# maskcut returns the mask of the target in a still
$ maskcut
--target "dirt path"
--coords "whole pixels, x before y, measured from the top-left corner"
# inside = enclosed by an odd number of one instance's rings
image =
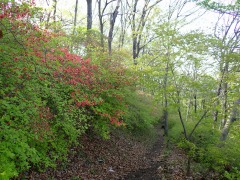
[[[171,147],[171,151],[167,150],[165,146],[163,132],[160,126],[156,127],[157,133],[156,141],[151,147],[147,147],[140,142],[131,138],[131,136],[123,135],[121,131],[115,131],[110,140],[104,140],[98,137],[90,138],[86,136],[81,138],[81,142],[84,146],[71,149],[72,153],[68,157],[68,161],[63,163],[59,163],[57,169],[48,168],[47,171],[41,173],[36,171],[28,172],[28,175],[19,176],[18,179],[33,179],[44,180],[51,179],[56,180],[60,179],[73,180],[124,180],[153,180],[166,179],[183,180],[187,179],[184,172],[184,162],[186,158],[183,152],[182,152],[177,148]]]
[[[141,168],[141,165],[139,165],[139,169],[137,171],[131,172],[122,179],[129,180],[157,180],[162,178],[159,175],[159,167],[165,163],[163,161],[160,157],[162,152],[164,148],[164,138],[163,133],[161,128],[157,128],[157,132],[158,132],[157,136],[157,140],[154,144],[152,148],[148,151],[144,158],[147,162],[148,161],[149,166],[146,168]]]
[[[177,180],[184,180],[203,179],[210,180],[215,179],[214,174],[208,173],[201,174],[200,172],[191,172],[191,174],[187,176],[186,170],[187,162],[187,157],[186,153],[175,145],[170,143],[166,149],[166,145],[164,142],[163,130],[157,126],[158,137],[152,148],[149,150],[147,152],[143,158],[145,159],[144,164],[147,163],[147,167],[146,165],[145,168],[141,168],[141,164],[138,164],[138,169],[134,171],[130,172],[121,179],[124,180],[166,180],[170,179]]]

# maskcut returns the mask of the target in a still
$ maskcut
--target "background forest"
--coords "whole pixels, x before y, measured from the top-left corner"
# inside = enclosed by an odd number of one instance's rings
[[[70,148],[77,145],[84,146],[79,140],[85,134],[89,136],[96,134],[104,138],[110,138],[109,134],[117,128],[134,136],[152,136],[154,125],[161,123],[167,143],[174,143],[186,152],[188,159],[187,171],[190,171],[191,162],[196,162],[200,164],[198,171],[213,171],[219,173],[219,178],[232,179],[240,179],[240,108],[239,85],[240,56],[239,52],[240,44],[240,1],[182,0],[77,0],[68,1],[57,0],[0,0],[0,141],[0,179],[9,179],[17,176],[33,167],[37,171],[43,171],[49,167],[56,167],[56,163],[60,161],[66,161]]]

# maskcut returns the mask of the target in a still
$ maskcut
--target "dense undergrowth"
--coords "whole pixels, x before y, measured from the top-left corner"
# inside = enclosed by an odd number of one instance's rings
[[[169,125],[170,131],[168,139],[178,147],[182,149],[186,152],[187,158],[184,167],[186,168],[186,172],[189,171],[189,174],[194,174],[199,173],[206,176],[207,179],[215,178],[222,179],[239,179],[239,171],[238,167],[240,166],[239,151],[238,145],[239,141],[238,133],[234,130],[230,132],[229,137],[225,142],[220,139],[221,135],[221,131],[212,128],[212,118],[210,117],[205,119],[203,123],[197,128],[191,139],[186,139],[183,134],[182,127],[176,112],[174,112],[172,108],[170,119],[170,123]],[[191,132],[195,125],[194,120],[190,119],[186,125],[187,132]]]
[[[146,105],[142,102],[137,102],[142,97],[139,93],[135,91],[132,81],[133,77],[128,76],[127,69],[120,64],[105,55],[100,51],[91,52],[92,59],[84,59],[78,55],[72,53],[68,50],[69,44],[64,41],[67,37],[64,33],[51,30],[43,29],[34,22],[38,15],[39,10],[32,5],[27,3],[18,4],[5,2],[7,3],[2,3],[2,8],[0,16],[0,27],[2,35],[0,41],[0,111],[0,179],[8,179],[12,177],[16,177],[19,173],[26,171],[30,168],[40,171],[44,171],[48,167],[56,167],[56,161],[64,161],[71,145],[77,145],[82,134],[87,133],[96,133],[107,139],[111,126],[121,126],[130,129],[144,129],[146,124],[149,128],[156,120],[156,115],[149,114],[150,102]],[[136,101],[130,101],[136,97]],[[103,57],[98,57],[100,53]]]

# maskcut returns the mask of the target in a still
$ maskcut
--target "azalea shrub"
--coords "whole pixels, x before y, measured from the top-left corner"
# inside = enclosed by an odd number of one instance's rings
[[[22,2],[18,4],[13,2],[5,1],[1,3],[0,22],[0,29],[1,33],[0,40],[0,166],[0,179],[9,179],[30,168],[36,168],[43,171],[46,167],[55,167],[56,160],[65,160],[69,147],[78,144],[78,138],[89,129],[94,131],[107,138],[110,126],[120,126],[123,124],[121,118],[127,108],[124,100],[124,89],[131,83],[125,78],[123,67],[116,66],[107,59],[104,60],[101,67],[96,64],[92,63],[90,59],[84,59],[78,55],[70,53],[62,38],[65,35],[59,31],[58,33],[40,28],[37,24],[33,23],[38,17],[38,13],[39,9],[34,7],[32,2]]]

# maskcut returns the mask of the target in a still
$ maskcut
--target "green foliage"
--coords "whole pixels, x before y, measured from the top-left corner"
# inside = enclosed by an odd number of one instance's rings
[[[23,130],[16,130],[8,128],[9,129],[2,131],[5,132],[0,134],[1,140],[0,153],[1,151],[0,162],[1,166],[0,167],[0,179],[7,179],[11,177],[18,175],[18,171],[23,171],[29,168],[29,159],[31,159],[33,163],[38,161],[40,159],[39,158],[35,149],[29,146],[28,141],[28,139],[26,139],[30,136]]]
[[[208,0],[193,0],[195,1],[201,6],[209,10],[215,10],[213,11],[223,12],[221,13],[225,12],[229,14],[231,14],[238,10],[240,5],[240,2],[238,1],[231,2],[231,1],[225,3],[221,2],[217,2]]]
[[[195,160],[196,161],[200,161],[198,160],[202,161],[204,157],[204,151],[203,149],[196,146],[196,144],[188,140],[184,139],[183,139],[178,143],[178,147],[182,148],[183,149],[187,152],[188,157],[190,157],[190,158]]]
[[[160,110],[158,106],[158,104],[155,104],[151,95],[145,93],[140,91],[129,91],[126,98],[128,106],[128,110],[127,111],[124,115],[123,117],[124,121],[127,125],[127,128],[131,131],[135,133],[140,133],[147,134],[154,124],[158,123],[160,119]]]
[[[235,122],[229,134],[229,138],[224,142],[218,142],[217,146],[213,147],[214,146],[209,146],[207,149],[208,153],[209,152],[208,156],[210,160],[211,159],[214,169],[215,167],[218,171],[223,172],[225,167],[225,166],[238,167],[240,166],[240,162],[239,155],[240,151],[239,148],[239,132],[237,131],[239,123]]]
[[[240,170],[236,167],[235,167],[230,171],[232,172],[225,171],[224,176],[226,179],[231,180],[240,179]]]
[[[102,50],[103,48],[101,47],[100,38],[101,34],[100,33],[98,30],[94,29],[87,30],[87,28],[82,26],[76,26],[75,29],[74,34],[71,34],[70,37],[67,38],[65,42],[68,42],[71,47],[72,52],[76,54],[82,54],[82,55],[87,57],[91,57],[91,59],[95,59],[93,56],[97,55],[95,54],[101,52],[102,54]],[[101,58],[100,56],[99,58]]]
[[[177,122],[174,123],[170,132],[170,138],[179,145],[178,146],[184,149],[189,157],[190,157],[196,162],[200,163],[202,167],[213,170],[221,174],[224,174],[225,177],[229,179],[238,177],[239,173],[235,167],[239,167],[240,163],[239,154],[239,134],[237,130],[237,121],[233,126],[230,132],[229,137],[225,142],[220,141],[220,137],[221,133],[220,131],[212,128],[211,119],[206,119],[197,129],[193,135],[190,141],[185,139],[183,136],[179,136],[182,130],[180,124]],[[187,123],[188,133],[194,125],[193,123]]]

